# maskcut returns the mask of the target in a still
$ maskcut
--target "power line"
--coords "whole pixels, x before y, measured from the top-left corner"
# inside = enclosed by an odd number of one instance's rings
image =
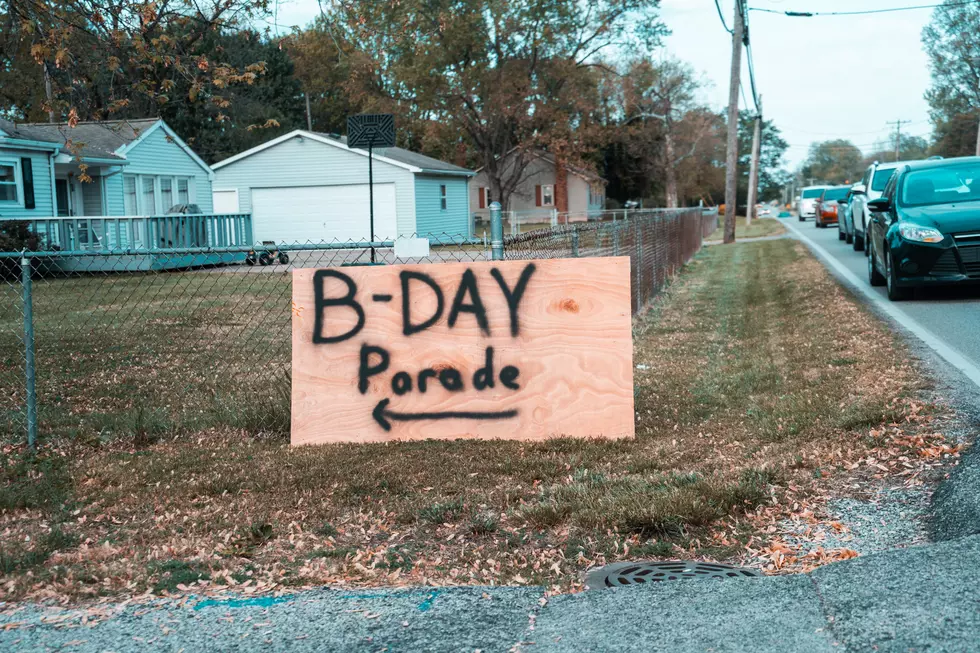
[[[748,8],[752,11],[756,11],[792,17],[801,17],[806,18],[828,16],[842,16],[865,15],[906,11],[912,10],[931,9],[942,7],[953,7],[971,5],[977,5],[979,0],[962,0],[959,2],[952,2],[939,4],[921,5],[868,10],[825,12],[793,11],[781,11],[767,8],[753,7]]]
[[[719,0],[715,0],[715,3],[718,14],[724,28],[729,34],[733,34],[733,29],[729,28],[725,19],[723,13],[721,9]]]
[[[743,35],[743,42],[746,48],[748,69],[753,101],[757,115],[761,114],[759,98],[755,81],[754,60],[753,62],[752,54],[748,15],[747,6],[742,3],[746,0],[736,0],[738,9],[743,21],[744,28]]]

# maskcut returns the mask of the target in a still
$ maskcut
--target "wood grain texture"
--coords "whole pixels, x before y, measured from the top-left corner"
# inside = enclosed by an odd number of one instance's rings
[[[501,287],[490,271],[496,268],[511,290],[531,262],[519,261],[334,268],[357,284],[355,299],[364,310],[364,326],[354,337],[338,343],[313,344],[315,315],[314,269],[293,270],[292,387],[292,444],[462,438],[539,440],[554,437],[633,437],[634,425],[629,261],[627,257],[536,261],[518,308],[520,333],[512,336],[510,310]],[[404,271],[429,274],[444,294],[444,311],[432,327],[409,336],[403,335],[402,284],[399,275]],[[472,270],[486,312],[488,336],[471,313],[461,311],[453,328],[447,319],[466,270]],[[516,412],[516,416],[497,419],[461,418],[389,420],[391,430],[387,432],[372,414],[383,399],[390,399],[387,410],[399,414]],[[369,378],[365,394],[358,390],[360,354],[362,345],[380,346],[391,354],[388,370]],[[322,333],[327,336],[345,333],[357,324],[357,314],[348,305],[322,308]],[[437,306],[436,294],[421,282],[411,282],[409,295],[412,319],[418,323],[433,314]],[[423,394],[417,386],[418,374],[424,368],[442,370],[449,366],[459,370],[465,389],[453,393],[431,377]],[[473,374],[484,365],[487,346],[494,349],[495,387],[477,391],[473,384]],[[343,279],[322,278],[323,298],[343,297],[348,291]],[[392,377],[401,370],[412,376],[413,390],[400,396],[392,392]],[[499,374],[506,365],[518,367],[517,390],[504,387]],[[391,295],[391,301],[373,300],[375,295]]]

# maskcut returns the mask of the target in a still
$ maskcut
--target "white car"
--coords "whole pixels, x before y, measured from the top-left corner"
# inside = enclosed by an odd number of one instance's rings
[[[823,185],[819,186],[811,186],[802,188],[798,208],[798,220],[803,221],[809,217],[815,217],[815,203],[825,189],[830,188],[830,186]]]
[[[867,226],[871,216],[867,206],[867,202],[881,197],[882,192],[895,170],[909,162],[875,162],[868,167],[861,181],[852,187],[848,208],[850,217],[845,232],[845,237],[849,239],[855,251],[861,251],[865,249]]]

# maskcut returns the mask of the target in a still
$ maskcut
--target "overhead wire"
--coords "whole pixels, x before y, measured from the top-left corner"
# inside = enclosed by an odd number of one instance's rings
[[[914,10],[931,9],[942,7],[953,7],[980,4],[980,0],[960,0],[962,1],[936,4],[908,6],[866,10],[824,12],[814,11],[788,11],[757,7],[750,7],[749,10],[787,16],[796,18],[800,17],[805,18],[825,16],[843,16],[866,15]]]
[[[714,0],[718,15],[725,30],[730,34],[734,33],[732,29],[728,26],[721,8],[719,0]]]

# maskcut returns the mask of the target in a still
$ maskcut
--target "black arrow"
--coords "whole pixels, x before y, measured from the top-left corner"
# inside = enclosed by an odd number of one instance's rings
[[[385,398],[378,402],[371,415],[385,431],[390,431],[392,427],[389,420],[400,421],[409,421],[455,419],[470,419],[489,420],[506,419],[516,417],[518,413],[516,409],[504,411],[490,412],[453,411],[439,412],[402,413],[393,411],[387,409],[391,399]]]

